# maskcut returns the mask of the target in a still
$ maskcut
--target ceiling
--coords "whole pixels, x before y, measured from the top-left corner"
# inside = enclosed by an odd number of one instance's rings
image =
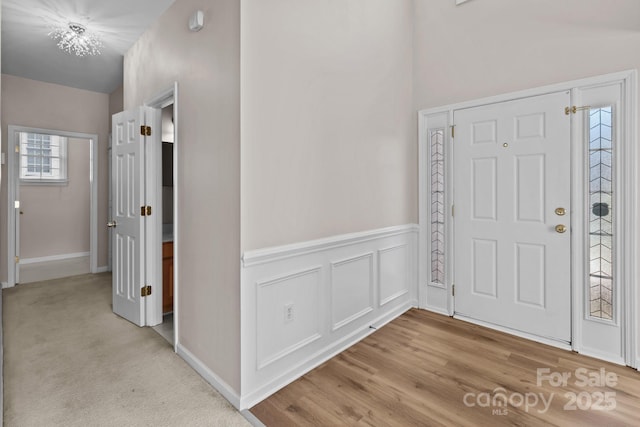
[[[123,56],[146,29],[172,4],[175,0],[2,0],[1,38],[2,73],[98,92],[110,93],[122,85],[123,71]],[[95,56],[78,57],[60,50],[49,36],[52,26],[66,25],[70,22],[77,22],[86,26],[88,31],[99,34],[103,43],[102,54]]]

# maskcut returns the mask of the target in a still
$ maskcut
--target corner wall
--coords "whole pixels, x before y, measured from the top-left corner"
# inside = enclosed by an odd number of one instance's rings
[[[240,81],[240,2],[236,0],[179,0],[172,5],[141,37],[124,57],[124,109],[136,108],[177,82],[179,87],[178,104],[179,112],[177,190],[179,194],[180,216],[175,226],[180,238],[176,260],[178,267],[178,339],[180,347],[187,352],[192,363],[224,382],[223,387],[239,396],[240,388]],[[188,29],[189,17],[197,10],[204,11],[204,28],[195,34]]]
[[[117,113],[123,111],[124,99],[123,85],[121,85],[109,95],[109,132],[111,132],[112,116]]]
[[[242,119],[241,174],[242,245],[243,257],[241,302],[242,312],[242,386],[241,409],[249,407],[372,332],[371,325],[382,325],[417,304],[417,221],[417,172],[416,115],[412,108],[412,0],[243,0],[241,8],[241,115]]]
[[[412,0],[296,0],[242,0],[242,250],[246,251],[417,222],[417,171],[416,116],[412,108]]]
[[[98,173],[98,224],[107,224],[108,190],[108,132],[109,95],[26,79],[10,75],[2,74],[2,152],[7,153],[8,136],[7,138],[8,125],[17,125],[92,134],[98,134],[98,154],[99,158]],[[7,169],[3,166],[1,180],[0,197],[0,235],[5,237],[0,240],[0,281],[7,282],[7,240],[6,236],[7,222],[6,202],[7,198]],[[98,226],[98,268],[108,265],[108,233],[106,227]]]

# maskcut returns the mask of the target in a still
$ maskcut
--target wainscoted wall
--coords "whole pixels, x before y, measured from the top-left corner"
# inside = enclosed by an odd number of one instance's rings
[[[268,249],[246,252],[243,257],[241,302],[242,312],[242,384],[241,409],[249,408],[314,367],[371,333],[378,327],[417,305],[417,279],[418,225],[405,225]]]

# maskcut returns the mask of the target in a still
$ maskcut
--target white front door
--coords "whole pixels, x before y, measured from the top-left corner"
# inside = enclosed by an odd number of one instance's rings
[[[142,135],[141,126],[145,124],[145,116],[146,108],[123,112],[113,115],[112,128],[113,141],[112,148],[111,174],[113,197],[111,220],[109,226],[113,227],[112,239],[113,271],[112,282],[113,312],[139,326],[146,326],[145,301],[141,294],[146,284],[145,230],[145,216],[141,216],[141,209],[145,204],[145,135]]]
[[[564,114],[564,107],[571,105],[569,92],[561,92],[454,111],[455,136],[453,144],[455,170],[454,174],[455,314],[538,336],[566,342],[571,342],[571,242],[570,117]]]

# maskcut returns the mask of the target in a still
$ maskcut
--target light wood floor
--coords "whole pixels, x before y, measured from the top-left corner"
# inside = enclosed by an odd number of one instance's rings
[[[351,425],[374,426],[493,426],[499,425],[616,426],[640,426],[640,373],[634,370],[540,344],[429,312],[413,309],[347,350],[252,408],[251,412],[267,426],[328,426]],[[546,379],[538,386],[538,368],[549,368],[549,374],[570,374],[566,386],[553,387]],[[610,386],[583,385],[583,377],[600,376],[601,368],[609,378]],[[498,399],[491,405],[494,396],[501,393],[508,399],[506,406],[497,406],[504,400]],[[528,399],[531,405],[526,409],[522,399]],[[617,377],[616,385],[611,387],[612,377]],[[571,401],[572,394],[579,398],[577,403]],[[542,398],[550,403],[546,411]]]

